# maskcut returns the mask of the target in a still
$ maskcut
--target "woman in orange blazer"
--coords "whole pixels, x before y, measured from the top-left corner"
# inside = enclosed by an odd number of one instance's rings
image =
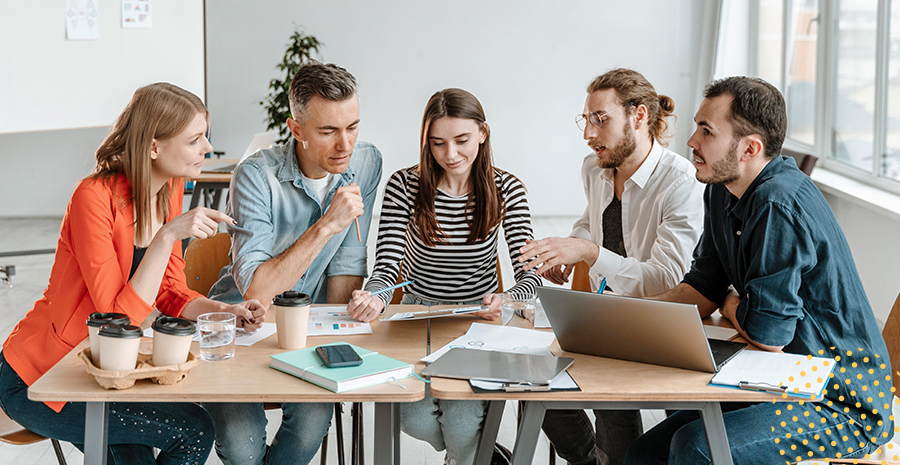
[[[206,238],[216,233],[219,221],[234,221],[221,212],[199,207],[182,215],[182,178],[197,178],[205,154],[213,150],[207,139],[208,113],[201,100],[189,92],[168,83],[158,83],[139,88],[96,153],[97,162],[93,174],[79,182],[64,217],[48,288],[13,331],[0,351],[0,406],[14,421],[41,435],[67,441],[83,449],[85,403],[43,403],[27,400],[27,388],[88,336],[86,321],[92,312],[126,313],[135,324],[143,322],[155,307],[167,315],[191,319],[208,312],[229,312],[237,315],[238,325],[253,331],[260,326],[266,309],[255,300],[232,305],[209,300],[186,287],[180,240],[191,237]],[[193,403],[150,404],[114,403],[110,405],[109,452],[110,463],[205,463],[214,439],[213,423],[204,409]],[[161,449],[154,459],[153,448]]]

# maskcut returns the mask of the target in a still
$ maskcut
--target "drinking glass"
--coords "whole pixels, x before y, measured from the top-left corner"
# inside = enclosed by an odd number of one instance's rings
[[[522,316],[534,314],[536,303],[536,296],[531,293],[503,293],[501,299],[502,325],[508,325],[516,311],[521,311]]]
[[[234,314],[221,312],[201,314],[197,319],[198,327],[200,334],[200,356],[202,360],[211,361],[217,361],[230,359],[234,356],[235,346],[235,327],[236,319]]]

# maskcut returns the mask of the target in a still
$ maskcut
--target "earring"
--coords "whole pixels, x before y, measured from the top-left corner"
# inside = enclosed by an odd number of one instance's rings
[[[302,146],[304,150],[308,149],[308,142],[304,140],[302,141],[301,142]]]

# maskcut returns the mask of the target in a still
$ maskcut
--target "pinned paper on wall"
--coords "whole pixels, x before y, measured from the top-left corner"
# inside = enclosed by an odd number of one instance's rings
[[[97,4],[98,0],[65,0],[66,4],[66,32],[67,40],[99,40],[99,8]]]
[[[152,28],[151,0],[122,0],[122,28]]]

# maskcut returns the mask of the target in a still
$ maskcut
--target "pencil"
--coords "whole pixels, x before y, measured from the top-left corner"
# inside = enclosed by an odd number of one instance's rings
[[[598,294],[602,294],[605,290],[606,286],[606,277],[603,277],[599,285],[598,291],[597,292]]]
[[[358,218],[357,218],[353,221],[355,221],[356,231],[357,232],[358,242],[362,243],[361,242],[361,236],[359,227]]]
[[[396,289],[410,284],[414,282],[412,280],[408,280],[403,282],[371,293],[372,296],[377,295],[394,290],[395,289]]]

